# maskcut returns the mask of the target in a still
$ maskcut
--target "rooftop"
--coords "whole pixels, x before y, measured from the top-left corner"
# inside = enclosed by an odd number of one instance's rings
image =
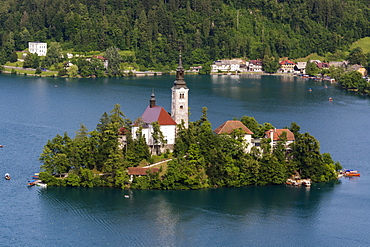
[[[164,108],[159,106],[154,106],[152,107],[148,106],[144,112],[141,117],[144,123],[150,124],[154,122],[158,121],[160,125],[176,125],[176,123],[169,114],[170,113],[166,112]]]
[[[217,134],[221,134],[225,133],[228,134],[232,133],[235,129],[240,129],[247,134],[251,135],[254,133],[246,127],[241,121],[237,120],[228,120],[213,131]]]

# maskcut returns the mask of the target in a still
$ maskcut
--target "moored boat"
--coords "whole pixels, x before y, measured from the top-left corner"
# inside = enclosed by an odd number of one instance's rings
[[[35,184],[37,185],[35,186],[38,186],[42,188],[47,188],[47,184],[39,182]]]
[[[302,180],[302,185],[307,186],[305,187],[310,187],[311,186],[311,182],[308,180],[304,180],[303,182]]]
[[[29,180],[28,183],[29,188],[30,187],[36,185],[36,181],[34,180]]]
[[[357,177],[361,175],[357,170],[345,170],[343,174],[344,176],[351,177]]]

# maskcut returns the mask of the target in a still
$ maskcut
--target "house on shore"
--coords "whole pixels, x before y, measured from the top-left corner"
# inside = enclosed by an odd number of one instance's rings
[[[297,62],[295,66],[294,67],[294,73],[297,74],[302,74],[302,75],[306,74],[306,71],[305,71],[307,64],[307,62]]]
[[[128,174],[130,177],[130,184],[134,179],[134,177],[138,177],[145,176],[149,174],[154,174],[159,172],[159,168],[152,168],[134,167],[128,167],[128,171],[127,169]]]
[[[259,60],[250,60],[248,64],[248,71],[251,72],[263,72],[263,61]]]
[[[361,73],[362,77],[366,76],[367,75],[367,71],[362,65],[354,64],[356,65],[352,65],[348,67],[348,71],[356,71],[360,73]]]
[[[283,140],[285,137],[285,146],[288,147],[289,145],[290,144],[294,142],[295,140],[294,134],[288,129],[278,129],[274,128],[276,129],[271,129],[265,132],[265,138],[270,138],[271,140],[270,145],[271,143],[271,148],[272,148],[277,145],[278,142]]]
[[[108,59],[107,59],[104,57],[100,55],[96,56],[95,55],[91,57],[93,58],[96,59],[98,59],[102,62],[105,69],[109,68],[108,67]]]
[[[332,61],[330,62],[329,63],[329,67],[332,66],[346,69],[349,63],[348,61]]]
[[[29,42],[28,44],[28,48],[30,53],[35,53],[39,56],[46,56],[47,50],[47,43],[37,41],[35,42]]]
[[[252,142],[252,138],[253,132],[246,127],[241,121],[237,120],[230,120],[228,121],[227,121],[214,130],[215,133],[219,135],[222,134],[230,135],[234,130],[241,130],[244,134],[244,140],[246,145],[245,148],[245,152],[250,153],[251,149],[253,145]]]
[[[321,62],[320,63],[316,63],[316,66],[320,69],[329,69],[330,68],[330,64],[329,63]]]
[[[231,60],[220,60],[214,61],[214,62],[211,66],[211,71],[212,73],[223,72],[236,72],[240,71],[240,65],[242,61],[241,59],[233,59]]]
[[[279,63],[280,67],[279,72],[282,73],[292,73],[294,72],[294,68],[296,64],[293,62],[289,60],[284,60],[280,62]]]

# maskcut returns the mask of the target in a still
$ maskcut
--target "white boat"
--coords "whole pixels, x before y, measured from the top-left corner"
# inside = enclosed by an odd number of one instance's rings
[[[39,182],[41,183],[36,183],[36,186],[38,186],[42,188],[47,188],[47,184],[43,183]]]
[[[309,181],[303,181],[302,184],[307,187],[310,187],[311,186],[311,182]]]
[[[10,180],[10,178],[11,178],[9,173],[5,173],[4,177],[6,180]]]

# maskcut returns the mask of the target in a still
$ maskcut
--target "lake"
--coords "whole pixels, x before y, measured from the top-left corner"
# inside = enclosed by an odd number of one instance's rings
[[[200,119],[202,107],[208,107],[208,117],[214,129],[226,121],[246,115],[254,117],[260,123],[269,122],[279,129],[295,122],[301,127],[301,133],[308,132],[321,142],[321,152],[331,153],[334,160],[340,162],[344,168],[358,169],[362,175],[358,178],[345,178],[325,184],[315,184],[310,188],[296,188],[283,185],[277,186],[207,189],[192,191],[129,191],[107,188],[50,188],[27,187],[27,182],[40,167],[39,156],[47,140],[66,132],[72,137],[82,122],[90,130],[94,129],[102,114],[113,109],[114,104],[119,103],[126,116],[132,120],[138,118],[147,107],[153,89],[158,104],[170,112],[171,106],[171,88],[176,76],[79,79],[25,77],[0,74],[0,146],[0,176],[8,172],[13,176],[9,182],[1,178],[1,221],[0,230],[2,246],[225,246],[285,246],[290,245],[313,246],[370,246],[370,236],[367,231],[370,220],[369,204],[370,181],[369,177],[370,139],[368,134],[370,123],[370,98],[340,89],[335,84],[287,76],[244,75],[236,76],[186,76],[189,93],[190,122]],[[130,194],[130,199],[124,198],[124,194]],[[333,98],[333,102],[328,101],[329,96]]]

